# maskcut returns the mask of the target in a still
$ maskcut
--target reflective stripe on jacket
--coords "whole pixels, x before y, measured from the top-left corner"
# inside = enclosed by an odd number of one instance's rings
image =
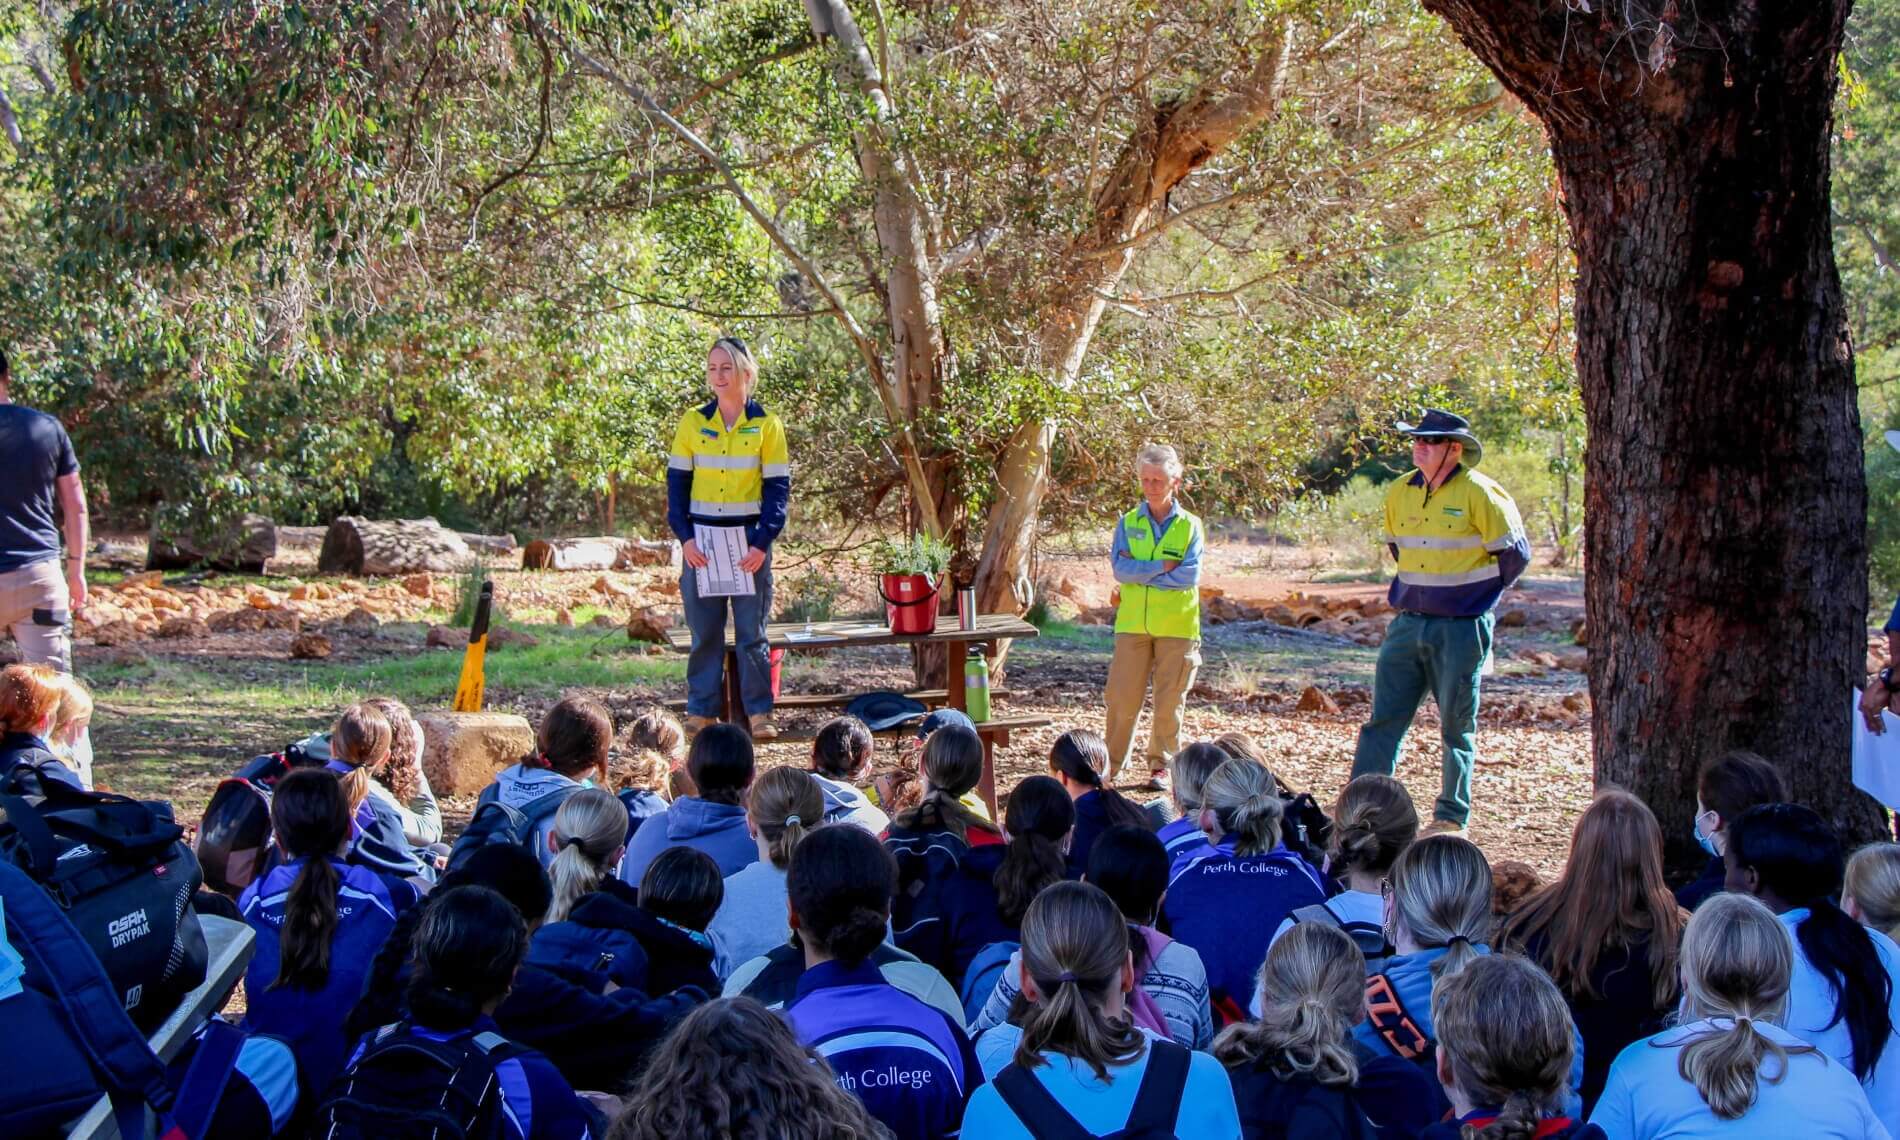
[[[1437,490],[1427,490],[1423,473],[1417,470],[1389,487],[1384,504],[1385,540],[1397,560],[1398,569],[1389,591],[1389,603],[1396,609],[1450,617],[1476,617],[1493,608],[1504,589],[1516,580],[1529,563],[1530,548],[1518,510],[1510,495],[1493,480],[1461,465]]]
[[[1114,628],[1116,633],[1133,633],[1198,640],[1200,633],[1199,593],[1197,588],[1176,589],[1124,583],[1120,587],[1121,595]],[[1164,532],[1157,538],[1147,512],[1139,505],[1124,517],[1122,527],[1127,539],[1130,556],[1135,559],[1177,561],[1183,558],[1202,527],[1199,518],[1178,507]]]
[[[790,467],[785,430],[778,417],[749,400],[740,419],[728,429],[714,400],[686,412],[678,424],[668,460],[668,525],[682,541],[693,538],[693,524],[745,527],[750,545],[767,548],[784,527],[789,500]]]

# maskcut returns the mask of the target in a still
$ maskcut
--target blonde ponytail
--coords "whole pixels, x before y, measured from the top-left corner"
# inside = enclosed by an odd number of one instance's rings
[[[1453,976],[1479,957],[1477,946],[1488,942],[1493,924],[1491,870],[1481,850],[1468,840],[1448,835],[1433,835],[1417,840],[1394,862],[1390,876],[1396,915],[1413,941],[1423,949],[1442,948],[1447,952],[1431,964],[1431,972],[1436,980]]]
[[[1116,905],[1101,889],[1082,882],[1064,881],[1047,887],[1031,904],[1022,922],[1022,968],[1037,994],[1022,1021],[1022,1035],[1013,1060],[1027,1070],[1043,1065],[1042,1052],[1052,1052],[1086,1064],[1100,1080],[1108,1081],[1108,1067],[1138,1057],[1145,1047],[1145,1038],[1134,1028],[1126,1012],[1112,1018],[1102,1009],[1112,991],[1120,988],[1129,959],[1128,926]]]
[[[1759,1032],[1757,1021],[1778,1021],[1784,1013],[1794,959],[1793,941],[1786,927],[1766,906],[1751,896],[1723,892],[1710,898],[1692,915],[1682,940],[1681,957],[1684,986],[1683,1019],[1729,1021],[1727,1029],[1718,1027],[1687,1042],[1680,1055],[1677,1068],[1720,1120],[1742,1118],[1756,1101],[1760,1080],[1779,1081],[1786,1073],[1791,1055],[1815,1051],[1811,1046],[1785,1047]],[[1772,1072],[1763,1071],[1770,1056],[1776,1061]]]
[[[770,769],[755,780],[748,792],[747,810],[754,828],[767,839],[769,860],[773,866],[782,870],[788,867],[793,852],[810,830],[823,822],[824,802],[820,787],[809,772],[790,767]]]
[[[608,864],[625,842],[629,821],[626,808],[614,795],[600,788],[584,788],[569,795],[556,813],[552,831],[558,850],[549,869],[552,897],[544,920],[549,923],[563,921],[580,898],[595,890],[606,876],[616,869]]]
[[[1337,927],[1315,923],[1297,923],[1273,944],[1260,971],[1259,986],[1261,1010],[1258,1021],[1232,1024],[1214,1041],[1212,1053],[1225,1065],[1259,1064],[1284,1081],[1305,1078],[1329,1087],[1349,1088],[1358,1082],[1358,1064],[1349,1039],[1353,1027],[1364,1015],[1364,957],[1350,936]]]
[[[1223,834],[1235,836],[1236,855],[1261,855],[1273,850],[1281,841],[1284,805],[1278,794],[1277,783],[1271,771],[1257,762],[1231,758],[1214,770],[1201,789],[1201,800],[1204,810],[1212,811]]]

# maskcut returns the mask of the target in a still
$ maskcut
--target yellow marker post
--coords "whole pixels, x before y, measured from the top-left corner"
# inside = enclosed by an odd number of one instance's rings
[[[453,712],[480,712],[484,702],[484,669],[485,651],[492,607],[493,583],[485,580],[482,584],[453,704]]]

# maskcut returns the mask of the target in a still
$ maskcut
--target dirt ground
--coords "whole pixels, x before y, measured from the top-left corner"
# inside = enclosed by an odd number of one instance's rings
[[[75,646],[78,668],[100,691],[94,735],[100,781],[125,791],[172,796],[183,819],[194,818],[218,778],[246,758],[322,725],[342,704],[375,691],[394,691],[420,706],[447,704],[459,653],[426,647],[425,636],[452,611],[461,584],[451,578],[370,581],[318,577],[309,571],[264,579],[167,575],[161,584],[100,587],[92,617]],[[1573,626],[1582,616],[1581,581],[1538,568],[1501,602],[1495,669],[1484,685],[1471,833],[1494,859],[1520,859],[1547,876],[1563,863],[1572,822],[1591,794],[1589,710]],[[1349,773],[1355,734],[1369,704],[1378,615],[1340,635],[1263,620],[1212,621],[1204,628],[1203,665],[1189,703],[1185,736],[1194,740],[1239,730],[1257,739],[1283,781],[1329,802]],[[490,654],[489,704],[533,717],[567,691],[588,690],[624,718],[643,703],[684,696],[678,658],[628,643],[619,630],[628,612],[677,607],[677,585],[664,568],[614,573],[499,570],[492,577],[511,628],[542,644]],[[1013,648],[1007,667],[1005,713],[1048,715],[1053,726],[1020,733],[998,753],[998,789],[1045,768],[1048,746],[1067,727],[1103,728],[1101,693],[1113,636],[1098,618],[1113,586],[1104,551],[1075,548],[1043,556],[1038,575],[1061,621]],[[1375,581],[1315,581],[1312,557],[1283,547],[1210,542],[1203,581],[1212,596],[1252,609],[1377,610],[1386,587]],[[909,652],[891,649],[800,652],[786,664],[785,692],[835,692],[910,688]],[[825,583],[840,617],[871,610],[870,575],[835,562],[788,559],[776,577],[781,609]],[[1406,742],[1399,772],[1427,816],[1438,789],[1439,753],[1435,712],[1428,701]],[[321,633],[332,649],[325,660],[292,660],[293,638]],[[782,744],[761,750],[766,764],[804,762],[806,745]],[[264,629],[243,609],[273,615]],[[883,761],[897,762],[895,746],[883,743]]]

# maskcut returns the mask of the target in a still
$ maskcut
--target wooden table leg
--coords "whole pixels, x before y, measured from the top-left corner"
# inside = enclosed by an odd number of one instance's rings
[[[947,642],[946,698],[948,706],[963,711],[967,711],[967,701],[965,667],[967,663],[968,643],[961,641]]]
[[[1009,729],[998,729],[981,732],[984,749],[984,760],[978,787],[978,793],[988,807],[992,820],[1001,826],[1001,818],[998,812],[995,779],[994,747],[999,743],[1007,745],[1009,741]]]
[[[750,733],[749,719],[745,714],[740,684],[738,655],[735,647],[726,650],[724,657],[725,720],[738,725]]]

